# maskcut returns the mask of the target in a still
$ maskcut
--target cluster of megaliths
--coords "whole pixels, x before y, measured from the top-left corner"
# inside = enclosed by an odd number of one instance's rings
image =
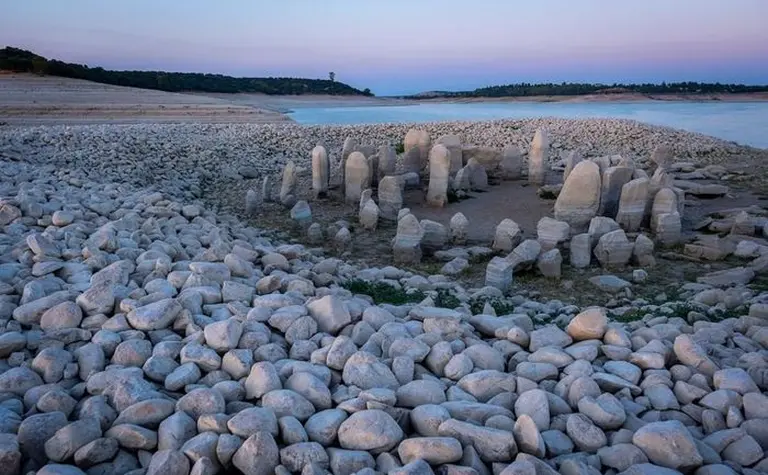
[[[632,261],[641,266],[652,266],[655,243],[665,246],[677,244],[681,238],[681,221],[685,192],[673,186],[673,175],[667,170],[673,159],[671,149],[660,145],[650,158],[657,166],[651,177],[631,159],[616,155],[585,159],[575,150],[565,158],[564,181],[554,206],[554,219],[546,216],[538,222],[536,239],[523,239],[523,233],[513,219],[505,219],[497,226],[492,248],[506,256],[492,258],[487,271],[487,283],[505,289],[511,282],[513,272],[535,267],[545,275],[559,278],[565,249],[572,267],[588,267],[594,258],[604,267],[623,267]],[[423,257],[449,246],[466,245],[469,219],[458,212],[447,227],[435,221],[417,219],[405,205],[403,197],[406,186],[425,189],[427,205],[438,207],[448,206],[448,196],[488,188],[488,176],[498,177],[502,181],[522,180],[524,173],[524,152],[514,144],[503,149],[462,144],[459,135],[444,135],[433,141],[425,130],[410,129],[404,139],[404,152],[398,156],[393,147],[361,145],[352,137],[345,139],[336,175],[344,200],[359,205],[359,223],[365,230],[375,230],[382,219],[397,222],[397,232],[393,242],[394,260],[401,264],[418,263]],[[294,163],[290,162],[284,167],[278,200],[291,210],[291,218],[306,227],[311,242],[333,241],[344,247],[352,237],[346,222],[335,223],[324,230],[319,223],[312,223],[312,214],[308,201],[297,199],[297,171]],[[540,187],[547,182],[551,172],[549,139],[546,130],[540,129],[536,133],[527,156],[527,182]],[[324,146],[318,145],[312,151],[312,194],[314,198],[328,197],[332,178],[331,160]],[[250,190],[245,204],[251,212],[258,205],[259,193]],[[265,177],[261,194],[265,201],[271,197],[272,179]]]

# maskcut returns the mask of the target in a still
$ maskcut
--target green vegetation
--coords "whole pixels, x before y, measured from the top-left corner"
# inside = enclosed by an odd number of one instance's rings
[[[601,94],[605,95],[627,93],[654,94],[688,94],[745,93],[768,92],[768,85],[751,85],[687,82],[653,84],[649,83],[639,84],[615,84],[611,85],[582,83],[563,83],[558,84],[552,83],[537,84],[527,83],[510,84],[480,88],[470,91],[460,91],[456,92],[440,91],[419,94],[410,97],[414,99],[425,99],[441,97],[469,98],[476,97],[517,97],[540,96],[575,96],[593,94]]]
[[[377,305],[384,303],[395,305],[399,305],[418,302],[427,297],[422,291],[406,292],[405,290],[396,288],[391,285],[381,282],[370,282],[358,279],[355,279],[344,282],[342,286],[354,294],[369,295]]]
[[[159,90],[171,92],[193,91],[217,93],[260,93],[272,95],[290,95],[313,94],[373,96],[369,89],[359,90],[335,80],[335,74],[328,79],[278,78],[238,78],[216,74],[166,72],[158,71],[118,71],[106,70],[100,67],[92,68],[85,65],[75,64],[45,58],[28,51],[11,47],[0,49],[0,70],[40,74],[86,80],[107,84]]]
[[[399,143],[395,145],[395,153],[397,154],[401,154],[405,152],[404,143],[405,142],[399,142]]]

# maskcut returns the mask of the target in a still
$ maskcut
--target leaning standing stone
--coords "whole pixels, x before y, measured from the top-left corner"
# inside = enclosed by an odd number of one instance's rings
[[[657,241],[663,246],[673,246],[680,243],[681,237],[681,233],[682,229],[681,220],[679,213],[675,211],[674,213],[663,213],[655,215],[653,219],[653,227],[655,230]]]
[[[601,178],[598,165],[591,161],[582,161],[576,165],[566,181],[557,199],[554,209],[555,219],[568,223],[575,231],[580,232],[586,230],[592,218],[596,216],[600,206],[601,190]]]
[[[427,196],[427,203],[432,206],[441,207],[445,206],[448,201],[449,178],[451,165],[450,151],[443,145],[438,144],[431,148],[429,156],[429,185]]]
[[[509,289],[513,280],[513,263],[506,259],[499,257],[494,257],[488,264],[486,270],[485,285],[497,288],[505,294]]]
[[[416,263],[420,262],[422,255],[421,246],[421,242],[424,236],[424,232],[417,218],[413,215],[409,213],[398,220],[397,232],[394,240],[393,249],[394,259],[396,263]]]
[[[317,145],[312,151],[312,182],[314,197],[317,198],[327,195],[330,173],[330,164],[326,150],[323,146]]]
[[[291,196],[295,201],[296,189],[296,168],[293,161],[289,161],[284,168],[282,178],[282,182],[280,192],[280,201],[285,206],[290,206]]]
[[[622,187],[622,188],[616,220],[626,231],[631,232],[637,231],[640,227],[644,219],[649,190],[650,181],[646,178],[641,178],[630,181]]]
[[[352,153],[358,149],[358,143],[356,139],[352,137],[347,137],[344,142],[342,149],[341,158],[339,163],[339,167],[341,172],[341,182],[342,192],[344,192],[344,188],[346,185],[346,165],[348,158]]]
[[[634,246],[627,238],[625,232],[621,229],[609,232],[601,236],[595,249],[594,253],[600,263],[603,267],[610,268],[622,267],[628,264],[632,254]]]
[[[251,216],[255,215],[258,211],[259,205],[259,198],[257,193],[254,189],[250,189],[246,192],[245,207],[246,215]]]
[[[384,177],[394,174],[396,169],[396,161],[397,157],[394,149],[388,145],[384,145],[379,148],[378,153],[378,171],[377,182],[380,182]]]
[[[365,156],[360,152],[353,152],[347,159],[345,170],[345,198],[348,203],[359,203],[362,193],[365,188],[365,184],[369,177],[370,170],[368,162]]]
[[[272,202],[272,195],[273,183],[271,175],[266,175],[262,181],[262,188],[261,192],[262,198],[265,202]]]
[[[583,233],[575,236],[571,239],[570,248],[570,262],[572,267],[577,268],[585,268],[589,266],[591,261],[592,249],[590,235],[587,233]]]
[[[425,167],[429,153],[431,141],[430,137],[427,131],[416,129],[410,129],[406,134],[404,141],[404,150],[407,157],[412,156],[408,154],[412,149],[417,149],[417,153],[414,156],[412,165],[419,164],[418,170],[407,170],[410,171],[419,171]]]
[[[459,136],[450,134],[452,135],[444,135],[438,138],[435,142],[435,144],[440,144],[446,147],[450,153],[450,173],[454,174],[463,167],[463,156],[461,140]]]
[[[465,215],[458,211],[451,219],[449,225],[451,237],[451,240],[454,244],[461,245],[466,243],[468,234],[469,222]]]
[[[398,213],[402,207],[403,203],[402,193],[401,178],[394,176],[386,176],[379,182],[378,194],[380,214],[383,219],[394,221],[398,219]]]
[[[575,166],[583,160],[581,154],[576,150],[570,152],[567,156],[565,160],[565,166],[563,179],[564,183],[568,178],[575,167]]]
[[[663,214],[670,214],[678,211],[677,196],[671,188],[663,188],[658,191],[653,199],[653,204],[651,210],[651,229],[656,232],[656,224],[658,220],[657,217]]]
[[[651,155],[651,161],[655,163],[659,170],[664,170],[668,169],[673,160],[673,152],[671,147],[667,145],[658,145]]]
[[[547,132],[543,129],[538,129],[531,144],[528,158],[529,162],[528,181],[534,185],[544,185],[546,178],[546,169],[548,160],[549,146],[549,141]]]
[[[373,199],[368,199],[360,211],[359,218],[360,222],[364,229],[369,230],[374,230],[376,229],[380,213],[379,207],[376,204]]]
[[[600,202],[599,215],[613,218],[617,215],[620,197],[623,186],[632,179],[633,169],[628,167],[610,167],[604,171],[602,178],[602,189]]]
[[[499,166],[502,180],[516,180],[520,178],[522,173],[523,155],[519,146],[515,145],[509,145],[503,149],[502,155],[502,159]]]

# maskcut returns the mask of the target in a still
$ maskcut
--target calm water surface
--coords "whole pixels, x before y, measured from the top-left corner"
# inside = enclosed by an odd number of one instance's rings
[[[400,123],[438,121],[511,119],[547,117],[570,118],[595,118],[604,117],[629,119],[701,133],[755,147],[768,148],[768,102],[723,103],[713,102],[700,103],[678,102],[631,102],[627,103],[474,103],[452,104],[448,103],[399,106],[298,108],[289,115],[300,124],[343,124]]]

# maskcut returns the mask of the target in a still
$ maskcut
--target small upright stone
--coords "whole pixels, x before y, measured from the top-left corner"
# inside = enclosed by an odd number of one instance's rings
[[[590,235],[587,233],[583,233],[575,236],[571,239],[570,248],[570,263],[573,268],[584,268],[589,267],[591,261],[592,249]]]
[[[507,218],[502,221],[496,228],[492,249],[510,253],[522,240],[522,232],[517,223],[512,220]]]
[[[360,222],[364,229],[369,230],[375,230],[377,226],[380,213],[379,207],[377,205],[371,198],[365,204],[360,211],[359,218]]]
[[[620,198],[623,186],[632,180],[634,170],[629,167],[618,166],[614,167],[610,167],[603,172],[602,179],[602,188],[600,202],[600,206],[598,212],[599,215],[615,218],[618,212]]]
[[[625,232],[620,229],[605,234],[600,238],[594,252],[595,256],[603,267],[608,268],[614,268],[626,266],[631,258],[634,246],[627,238]]]
[[[424,130],[414,129],[410,129],[406,134],[404,141],[404,152],[408,155],[411,150],[416,149],[417,153],[413,156],[419,158],[417,163],[414,159],[414,164],[416,163],[420,164],[418,170],[408,170],[411,171],[419,171],[424,168],[427,162],[431,144],[431,140],[428,132]]]
[[[431,148],[429,155],[429,185],[427,196],[427,202],[430,206],[441,207],[445,206],[448,201],[449,178],[451,163],[450,151],[443,144],[438,144]]]
[[[469,178],[469,183],[470,189],[478,191],[485,191],[488,187],[488,175],[485,166],[480,163],[473,157],[467,164],[466,168]]]
[[[673,246],[679,244],[681,240],[682,227],[680,214],[676,212],[672,213],[663,213],[654,216],[653,225],[658,243],[663,246]]]
[[[254,216],[258,212],[259,204],[259,197],[256,191],[250,188],[246,193],[245,204],[245,211],[248,216]]]
[[[562,273],[562,256],[559,249],[555,248],[541,254],[538,259],[537,264],[540,273],[545,277],[560,278]]]
[[[543,217],[537,224],[537,238],[541,246],[544,251],[557,247],[561,243],[566,242],[570,236],[570,227],[568,223],[547,217]]]
[[[494,257],[488,264],[486,269],[485,284],[487,286],[495,287],[505,293],[508,291],[513,281],[513,263],[506,259],[499,257]]]
[[[616,220],[627,232],[634,232],[638,230],[644,221],[646,206],[648,199],[650,181],[646,178],[639,178],[626,183],[622,188]]]
[[[416,217],[409,213],[398,220],[397,232],[394,241],[393,248],[394,260],[396,263],[409,264],[420,262],[422,256],[421,243],[424,236],[424,230]]]
[[[296,192],[296,167],[293,161],[289,161],[284,168],[282,176],[282,180],[280,192],[280,202],[285,206],[292,206],[291,199],[295,200]]]
[[[547,132],[543,129],[538,129],[535,134],[534,138],[532,142],[528,157],[529,162],[528,175],[528,180],[530,184],[541,186],[546,182],[546,169],[548,160],[549,146],[549,141]]]
[[[311,225],[312,218],[312,214],[311,209],[308,203],[304,200],[300,200],[294,205],[290,212],[291,219],[295,221],[298,225],[303,227]]]
[[[340,162],[339,163],[341,183],[341,188],[343,193],[345,191],[346,181],[346,165],[349,155],[350,155],[357,150],[359,145],[356,139],[352,137],[347,137],[343,144]]]
[[[672,188],[663,188],[658,191],[653,199],[653,204],[651,210],[651,227],[652,231],[656,232],[656,228],[657,216],[664,214],[669,214],[678,212],[677,196]]]
[[[659,145],[653,150],[651,157],[651,161],[656,164],[659,170],[667,170],[674,159],[673,152],[671,147],[667,145]]]
[[[565,167],[563,177],[564,184],[577,164],[581,162],[583,159],[581,155],[578,151],[574,150],[569,153],[566,157],[565,162]]]
[[[315,199],[327,195],[330,176],[330,164],[326,150],[323,146],[319,145],[313,149],[311,154],[312,160],[312,182],[313,192]]]
[[[461,245],[465,244],[467,241],[469,225],[469,221],[462,212],[457,212],[451,219],[449,225],[451,240],[454,244]]]
[[[347,159],[345,167],[345,199],[348,203],[352,203],[356,204],[360,201],[362,193],[369,178],[370,171],[368,162],[365,156],[360,152],[352,152]]]
[[[447,240],[447,232],[443,224],[433,221],[424,219],[420,223],[421,227],[423,231],[423,235],[421,243],[422,250],[429,255],[433,254],[436,251],[443,249]]]
[[[508,145],[503,150],[502,155],[502,159],[499,166],[502,180],[515,180],[520,179],[522,173],[523,159],[523,153],[519,146],[515,145]]]
[[[440,144],[446,147],[450,153],[450,173],[454,174],[462,168],[463,162],[462,146],[460,136],[451,134],[440,136],[435,142],[435,144]]]
[[[380,211],[381,218],[391,221],[396,221],[400,210],[403,204],[401,178],[394,176],[386,176],[379,182],[378,195],[379,200],[378,204]]]
[[[582,161],[576,165],[566,181],[556,201],[554,210],[555,218],[568,224],[577,232],[584,232],[591,221],[597,214],[600,206],[601,194],[601,179],[598,165],[591,161]]]
[[[273,184],[273,180],[271,175],[265,175],[262,181],[261,190],[261,195],[264,202],[270,202],[273,200],[272,196]]]
[[[384,145],[379,147],[378,156],[378,173],[377,182],[380,182],[384,177],[395,174],[396,169],[396,161],[397,157],[394,149],[389,145]]]

